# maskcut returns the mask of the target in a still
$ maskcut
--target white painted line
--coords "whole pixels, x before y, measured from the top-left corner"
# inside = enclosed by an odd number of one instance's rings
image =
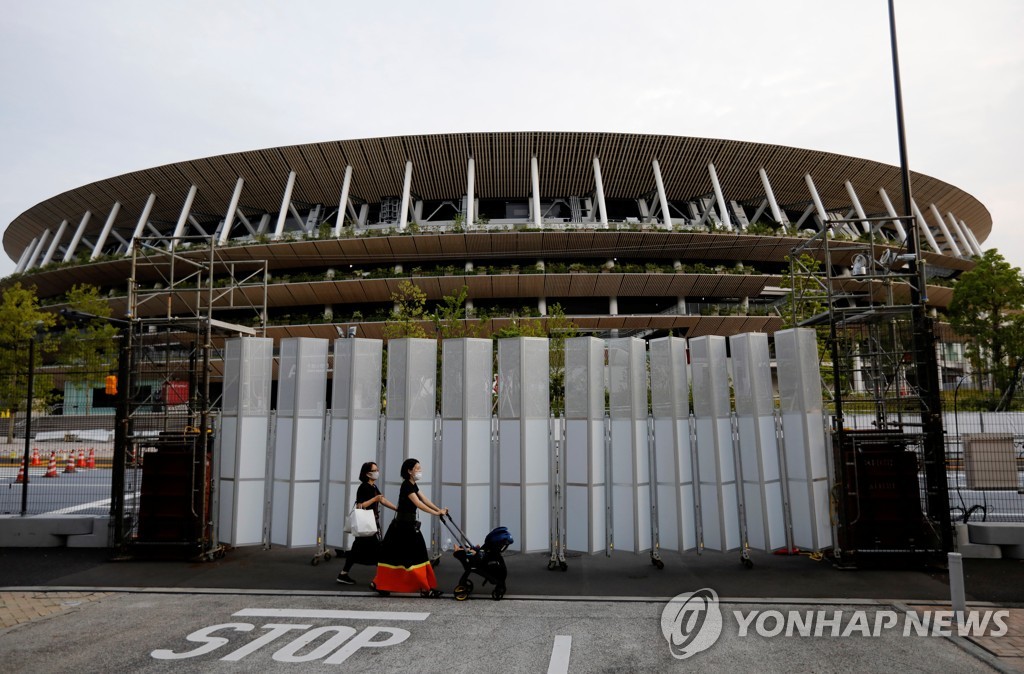
[[[245,617],[342,619],[348,620],[355,619],[382,621],[425,621],[430,613],[344,610],[286,609],[262,608],[254,609],[250,608],[238,611],[232,616]]]
[[[82,510],[104,506],[109,506],[110,502],[110,498],[82,504],[57,510],[42,513],[43,516],[49,515],[68,514]],[[129,494],[124,497],[125,502],[129,501],[135,498],[138,494]]]
[[[567,674],[569,666],[572,636],[558,635],[554,638],[554,643],[548,669],[548,674]]]

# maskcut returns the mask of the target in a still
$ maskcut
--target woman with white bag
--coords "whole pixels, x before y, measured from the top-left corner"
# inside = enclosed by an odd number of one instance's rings
[[[351,549],[347,553],[344,568],[335,581],[342,584],[351,585],[355,584],[355,580],[350,577],[349,572],[354,564],[377,565],[379,556],[380,544],[382,539],[378,504],[382,503],[385,507],[398,511],[396,507],[383,496],[375,484],[379,476],[378,468],[376,462],[366,462],[361,467],[359,477],[360,483],[356,495],[354,509],[371,511],[376,524],[376,532],[370,535],[359,535],[354,528],[352,532],[355,536]]]

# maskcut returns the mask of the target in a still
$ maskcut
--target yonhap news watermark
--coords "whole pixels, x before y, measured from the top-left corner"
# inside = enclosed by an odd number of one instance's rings
[[[692,592],[681,593],[669,601],[662,611],[661,629],[673,657],[684,660],[712,647],[721,635],[728,615],[735,621],[738,637],[785,638],[826,638],[877,637],[893,635],[905,637],[1000,637],[1007,634],[1010,611],[993,609],[958,612],[947,610],[900,611],[889,609],[758,609],[722,611],[717,593],[708,587]]]

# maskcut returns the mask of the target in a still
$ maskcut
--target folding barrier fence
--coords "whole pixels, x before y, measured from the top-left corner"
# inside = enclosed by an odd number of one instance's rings
[[[376,461],[384,495],[397,500],[403,460],[417,458],[426,477],[420,486],[425,496],[449,511],[471,538],[480,539],[496,524],[509,527],[521,552],[552,551],[552,559],[564,560],[564,548],[582,553],[648,552],[658,565],[658,550],[821,549],[831,546],[827,461],[816,345],[812,330],[779,332],[776,341],[781,409],[774,408],[768,338],[760,333],[731,337],[729,360],[724,337],[637,339],[570,338],[565,341],[565,415],[558,419],[549,414],[549,343],[546,338],[462,339],[441,342],[440,414],[438,409],[438,342],[427,339],[396,339],[387,344],[387,373],[383,372],[384,345],[375,339],[340,339],[334,342],[331,411],[327,410],[328,341],[313,339],[282,339],[279,353],[277,411],[268,411],[270,375],[274,368],[270,339],[230,339],[226,346],[224,428],[218,436],[220,541],[234,545],[262,544],[348,548],[352,540],[342,532],[363,461]],[[436,554],[439,540],[435,525],[427,534]],[[730,363],[736,408],[730,399]]]

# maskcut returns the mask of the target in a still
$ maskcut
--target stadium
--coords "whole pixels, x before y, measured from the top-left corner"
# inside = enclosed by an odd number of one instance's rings
[[[466,315],[490,334],[527,315],[543,320],[555,304],[582,332],[599,336],[703,336],[776,331],[784,325],[779,309],[793,249],[828,225],[833,240],[873,243],[896,254],[905,249],[909,226],[917,226],[929,278],[928,305],[941,311],[951,300],[948,279],[970,268],[993,224],[988,209],[970,194],[937,178],[913,173],[914,221],[898,219],[893,204],[901,204],[900,170],[896,166],[825,152],[749,142],[658,135],[556,132],[499,132],[365,138],[257,150],[179,162],[104,179],[49,198],[25,211],[7,227],[2,242],[17,271],[3,282],[34,286],[43,305],[59,308],[73,284],[97,285],[117,316],[194,310],[186,299],[173,296],[175,282],[139,263],[149,251],[172,251],[183,259],[210,260],[213,284],[238,286],[210,301],[218,320],[273,337],[334,337],[355,326],[360,337],[381,338],[400,284],[410,280],[426,294],[426,314],[464,287]],[[854,248],[831,259],[855,271]]]

